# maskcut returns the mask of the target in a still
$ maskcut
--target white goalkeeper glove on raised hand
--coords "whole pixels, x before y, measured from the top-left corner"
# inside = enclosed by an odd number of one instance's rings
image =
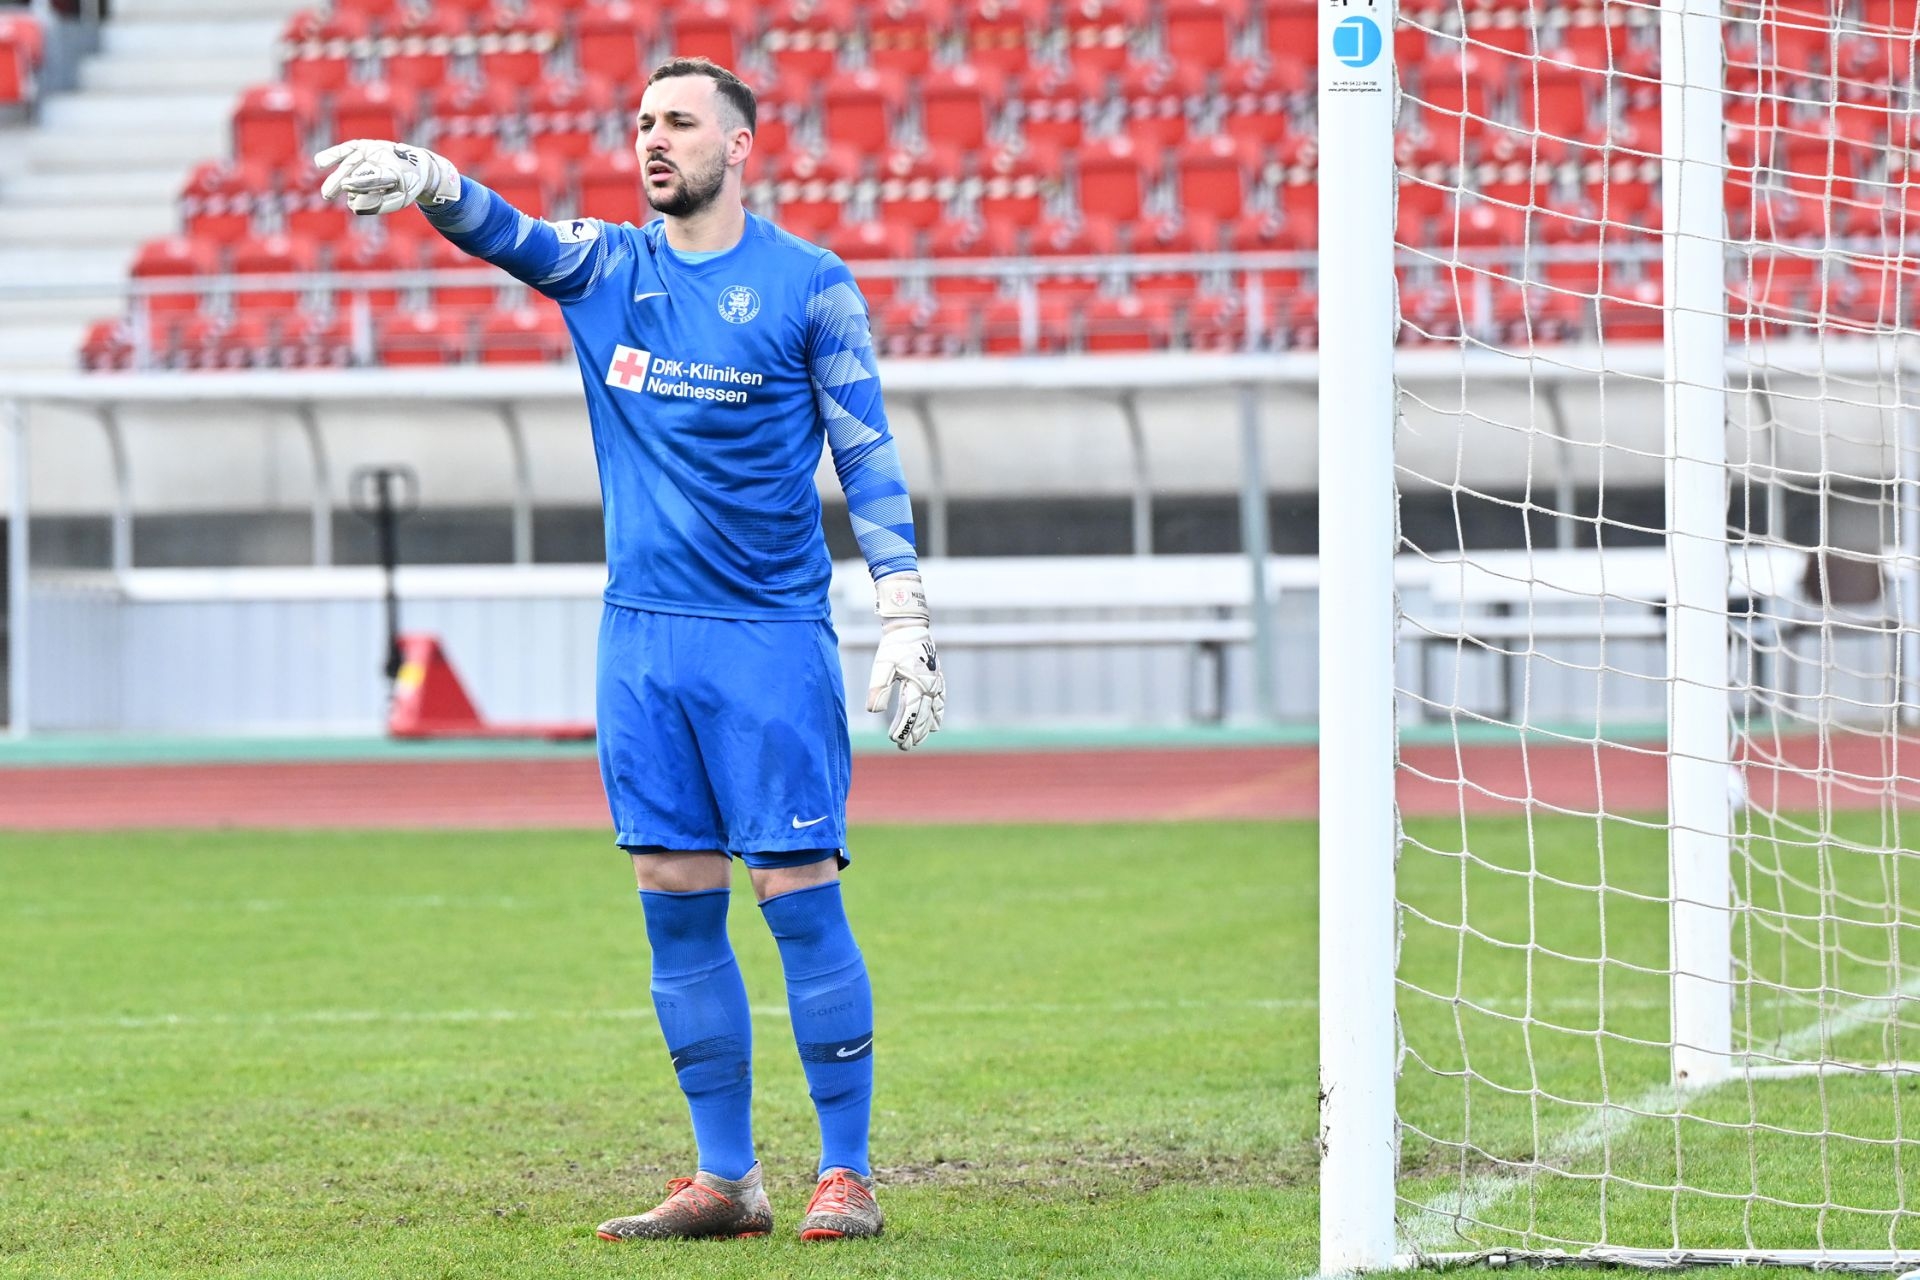
[[[331,200],[344,190],[349,208],[356,214],[368,215],[393,213],[411,203],[442,204],[458,200],[461,190],[460,175],[451,162],[431,151],[408,144],[374,139],[360,139],[339,143],[314,156],[316,167],[337,166],[321,185],[321,197]]]
[[[911,749],[940,727],[945,701],[945,673],[939,667],[930,631],[930,615],[919,573],[906,572],[887,575],[876,583],[877,611],[883,620],[883,629],[869,683],[867,711],[884,713],[892,700],[895,709],[887,735],[903,752]]]

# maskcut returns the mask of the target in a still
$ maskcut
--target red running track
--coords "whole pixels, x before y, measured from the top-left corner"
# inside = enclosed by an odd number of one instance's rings
[[[605,827],[609,820],[593,759],[221,764],[0,769],[0,829],[281,828],[468,828]],[[1312,818],[1318,807],[1319,764],[1311,746],[860,755],[856,760],[849,816],[853,822],[1128,822],[1203,819]],[[1657,748],[1554,746],[1526,749],[1510,746],[1404,748],[1398,798],[1409,815],[1520,812],[1529,805],[1577,813],[1655,813],[1665,808],[1665,765]],[[1897,795],[1902,803],[1920,800],[1920,744],[1848,735],[1823,748],[1817,737],[1790,740],[1780,749],[1781,767],[1754,758],[1746,775],[1753,801],[1767,807],[1874,807]]]

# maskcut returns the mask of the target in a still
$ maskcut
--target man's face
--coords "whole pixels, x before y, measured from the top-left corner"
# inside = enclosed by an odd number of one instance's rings
[[[642,167],[643,188],[651,208],[668,216],[683,217],[695,214],[715,202],[724,185],[731,146],[740,126],[729,127],[732,115],[713,80],[703,75],[686,75],[661,80],[647,87],[637,119],[636,153]]]

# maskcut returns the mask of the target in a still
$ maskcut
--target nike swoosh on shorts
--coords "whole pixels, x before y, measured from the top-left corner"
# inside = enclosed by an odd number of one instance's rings
[[[803,829],[827,820],[827,815],[803,823],[796,815],[791,818],[793,829]]]

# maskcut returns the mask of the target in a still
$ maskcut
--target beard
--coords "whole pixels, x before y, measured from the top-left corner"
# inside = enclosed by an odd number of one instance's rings
[[[676,217],[687,217],[698,213],[713,203],[718,197],[724,184],[726,169],[724,156],[716,156],[712,164],[701,172],[691,173],[675,168],[680,180],[677,186],[660,193],[648,185],[647,197],[650,207],[661,214]]]

